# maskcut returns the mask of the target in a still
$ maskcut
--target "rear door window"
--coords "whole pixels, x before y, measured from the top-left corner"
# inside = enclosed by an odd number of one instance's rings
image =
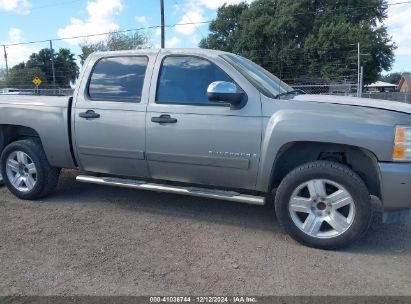
[[[143,56],[124,56],[120,57],[114,57],[104,58],[98,61],[93,69],[88,88],[88,96],[93,100],[129,102],[140,102],[141,98],[145,75],[148,62],[148,58]]]

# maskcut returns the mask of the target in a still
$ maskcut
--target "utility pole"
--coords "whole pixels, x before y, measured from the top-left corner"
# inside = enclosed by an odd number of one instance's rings
[[[7,46],[3,45],[4,53],[5,62],[6,66],[6,77],[8,77],[8,63],[7,54],[6,47]]]
[[[357,97],[362,97],[363,80],[364,76],[364,68],[361,64],[361,56],[370,56],[370,54],[368,53],[361,53],[360,47],[360,43],[358,42],[358,72],[357,91]]]
[[[161,13],[160,11],[161,19],[161,48],[165,48],[165,33],[164,16],[164,0],[160,0],[160,7]]]
[[[356,56],[358,56],[357,60],[358,58],[357,69],[358,76],[357,83],[357,97],[360,97],[360,82],[361,78],[360,73],[361,75],[360,56],[361,58],[360,49],[360,44],[358,41],[358,55]]]
[[[50,44],[51,60],[52,70],[53,82],[53,86],[54,90],[53,92],[55,95],[56,85],[56,78],[55,74],[54,57],[54,53],[52,44],[52,40],[50,40]]]
[[[362,97],[363,83],[363,75],[364,77],[363,73],[364,71],[363,66],[361,66],[360,71],[360,80],[359,93],[359,97]]]

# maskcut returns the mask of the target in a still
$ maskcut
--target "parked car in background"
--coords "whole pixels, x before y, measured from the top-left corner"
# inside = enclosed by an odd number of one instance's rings
[[[17,95],[21,94],[21,91],[15,88],[3,88],[5,89],[0,89],[0,94],[3,95]]]
[[[327,249],[343,247],[360,238],[368,229],[372,216],[371,196],[377,198],[382,204],[385,221],[399,220],[411,207],[411,106],[400,103],[351,97],[301,94],[258,65],[242,57],[225,52],[197,49],[152,49],[91,54],[85,63],[72,98],[41,96],[0,96],[0,133],[1,173],[9,190],[21,199],[38,199],[50,193],[57,184],[61,167],[89,172],[76,178],[82,182],[190,195],[260,205],[267,203],[274,204],[278,221],[293,238],[305,245]],[[271,193],[275,193],[275,202],[270,199]]]
[[[34,95],[32,91],[22,90],[15,88],[3,88],[5,89],[0,89],[0,95]]]

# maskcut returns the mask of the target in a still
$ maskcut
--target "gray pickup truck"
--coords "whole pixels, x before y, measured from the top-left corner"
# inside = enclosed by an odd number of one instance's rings
[[[262,68],[247,59],[225,52],[198,49],[164,49],[98,53],[91,55],[85,63],[73,97],[0,96],[0,134],[1,174],[8,189],[19,198],[33,200],[49,194],[57,184],[61,168],[81,170],[76,180],[83,182],[197,196],[258,205],[274,203],[278,221],[293,238],[306,245],[326,249],[338,248],[351,243],[366,232],[372,217],[374,200],[382,204],[385,222],[402,218],[411,205],[411,105],[350,97],[306,95],[299,93]]]

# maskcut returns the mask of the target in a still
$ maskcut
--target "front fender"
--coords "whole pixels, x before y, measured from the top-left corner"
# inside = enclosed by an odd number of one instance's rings
[[[409,115],[388,111],[358,107],[329,104],[308,103],[284,100],[272,102],[263,104],[263,113],[272,112],[272,116],[263,118],[263,134],[261,154],[261,163],[257,183],[257,189],[261,191],[268,191],[270,187],[270,180],[276,157],[283,146],[295,142],[316,142],[349,145],[358,147],[373,152],[379,161],[391,161],[394,129],[395,124],[411,123]]]

